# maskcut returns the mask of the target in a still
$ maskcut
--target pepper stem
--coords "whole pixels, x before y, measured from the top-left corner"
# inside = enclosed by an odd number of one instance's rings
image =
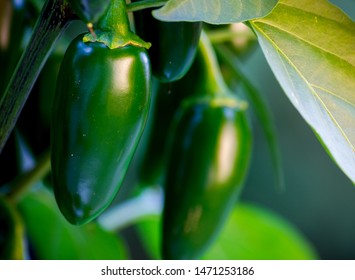
[[[149,48],[151,44],[144,41],[135,34],[130,29],[129,21],[126,9],[126,4],[125,0],[112,0],[109,5],[107,11],[101,20],[97,23],[97,29],[95,29],[93,33],[89,33],[84,36],[83,41],[86,42],[99,42],[103,43],[111,49],[123,47],[129,45],[133,45],[145,48]]]
[[[213,96],[225,94],[230,94],[230,91],[223,78],[217,59],[215,52],[211,43],[206,33],[202,31],[200,40],[199,45],[199,51],[198,55],[200,55],[202,59],[201,60],[201,70],[203,71],[202,76],[205,81],[207,81],[205,91],[209,95]]]

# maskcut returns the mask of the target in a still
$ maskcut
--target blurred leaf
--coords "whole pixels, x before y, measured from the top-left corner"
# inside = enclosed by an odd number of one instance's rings
[[[324,0],[281,0],[271,14],[265,18],[252,21],[251,24],[258,37],[259,42],[266,57],[276,77],[291,101],[298,110],[302,116],[320,137],[339,166],[350,179],[355,182],[355,84],[355,23],[348,18],[341,10]]]
[[[280,152],[277,136],[276,129],[271,113],[265,101],[257,88],[253,84],[242,70],[242,67],[239,61],[233,53],[229,49],[219,46],[216,47],[219,56],[223,58],[223,62],[230,68],[233,73],[233,76],[239,79],[252,106],[252,108],[263,130],[264,135],[268,145],[271,156],[272,162],[274,169],[275,177],[281,189],[284,185],[284,181],[281,157]]]
[[[297,229],[279,216],[263,208],[248,204],[242,203],[235,208],[217,240],[203,257],[203,259],[236,259],[253,260],[257,259],[262,260],[279,260],[314,259],[317,257],[315,252],[311,245],[307,242]]]
[[[276,0],[256,0],[252,1],[246,0],[216,0],[207,2],[204,0],[170,0],[160,9],[153,11],[153,16],[162,21],[202,21],[213,24],[222,24],[246,21],[252,19],[266,16],[274,8],[278,1]]]
[[[17,211],[11,203],[7,201],[2,197],[0,197],[0,259],[5,260],[20,260],[24,259],[23,250],[23,226],[20,218]]]
[[[153,216],[145,217],[145,219],[140,220],[136,225],[137,230],[143,244],[147,253],[149,254],[151,258],[157,260],[161,259],[160,242],[161,238],[160,223],[160,216],[156,215]]]
[[[68,223],[63,217],[59,211],[51,193],[43,189],[30,193],[20,202],[19,206],[24,218],[28,237],[35,253],[35,257],[39,259],[69,260],[110,259],[124,259],[127,257],[125,247],[121,240],[114,234],[104,230],[93,222],[83,226],[74,226]]]
[[[277,215],[263,208],[241,202],[233,211],[218,238],[204,256],[203,259],[223,259],[227,260],[240,259],[273,259],[277,260],[286,259],[315,259],[317,256],[311,245],[306,241],[296,228]],[[153,216],[148,219],[140,222],[136,224],[141,239],[147,251],[153,259],[160,259],[160,229],[161,225],[159,216]]]

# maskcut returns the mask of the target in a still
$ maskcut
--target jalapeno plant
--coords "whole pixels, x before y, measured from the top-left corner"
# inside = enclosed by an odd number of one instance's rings
[[[276,185],[283,186],[282,164],[271,114],[258,91],[243,70],[243,61],[249,57],[251,47],[258,43],[282,88],[335,162],[354,183],[355,177],[353,91],[355,84],[353,50],[355,24],[341,10],[324,0],[267,0],[261,1],[219,0],[208,6],[203,1],[185,0],[46,0],[44,4],[31,0],[1,0],[0,5],[0,156],[0,255],[2,259],[43,258],[94,259],[127,258],[127,249],[121,240],[122,228],[133,224],[147,252],[157,258],[169,259],[230,258],[273,258],[268,240],[279,240],[279,232],[304,249],[300,258],[315,258],[314,254],[302,237],[253,206],[243,206],[242,191],[246,186],[253,147],[252,111],[260,124],[268,146]],[[231,235],[246,241],[235,250],[228,250]],[[279,249],[291,258],[298,256],[291,247]],[[259,229],[251,234],[244,234],[253,230],[254,221]],[[250,252],[264,252],[250,257]],[[159,220],[159,224],[151,222],[151,218]],[[40,231],[37,222],[43,224]]]

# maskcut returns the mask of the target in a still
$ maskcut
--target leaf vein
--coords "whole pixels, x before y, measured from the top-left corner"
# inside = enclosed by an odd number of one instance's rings
[[[331,21],[337,24],[338,26],[339,24],[343,25],[341,21],[338,21],[332,18],[324,16],[325,15],[318,14],[308,10],[304,10],[300,8],[289,5],[285,3],[280,3],[277,5],[281,6],[285,6],[289,9],[292,10],[296,10],[301,12],[302,13],[307,13],[311,15],[316,16],[318,18],[322,18],[328,21]],[[348,29],[347,27],[344,28]],[[263,19],[262,17],[261,21]]]
[[[290,64],[290,66],[294,68],[301,78],[309,88],[311,93],[316,97],[323,106],[325,110],[329,116],[334,122],[336,126],[341,133],[345,139],[350,145],[354,151],[354,147],[350,140],[347,136],[346,134],[338,123],[333,115],[329,110],[317,93],[313,88],[311,85],[301,72],[288,57],[277,45],[263,30],[259,28],[257,24],[253,23],[252,23],[254,27],[255,28],[267,39],[269,40],[271,44],[275,47],[276,51],[280,53]],[[286,70],[287,74],[288,74],[287,68]]]
[[[288,34],[292,37],[294,37],[308,44],[317,50],[323,51],[322,52],[335,57],[337,58],[354,69],[355,72],[355,65],[351,63],[347,60],[339,55],[331,52],[303,38],[298,35],[280,27],[276,25],[270,24],[272,23],[260,22],[262,23],[269,26],[274,28],[278,30]],[[262,33],[266,34],[265,32]],[[269,35],[268,38],[270,38]]]
[[[320,86],[313,84],[309,84],[313,87],[321,90],[329,94],[334,96],[335,97],[352,106],[355,107],[355,104],[354,104],[350,101],[338,95],[331,91]]]

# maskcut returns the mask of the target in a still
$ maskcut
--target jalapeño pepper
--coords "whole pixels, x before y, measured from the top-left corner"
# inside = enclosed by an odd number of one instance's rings
[[[189,69],[195,56],[202,28],[202,22],[166,22],[160,21],[154,18],[151,13],[152,9],[145,9],[134,13],[135,26],[137,34],[147,41],[151,42],[152,46],[149,51],[149,55],[151,59],[153,74],[162,82],[170,82],[175,81],[183,77]],[[136,0],[132,2],[138,2]]]
[[[165,199],[163,215],[162,256],[166,259],[194,259],[200,257],[217,236],[236,200],[241,191],[247,171],[251,149],[251,131],[245,113],[245,104],[230,93],[219,71],[212,47],[204,35],[200,48],[200,54],[197,58],[202,68],[198,75],[196,96],[185,100],[179,109],[175,118],[169,148],[169,157],[167,165],[167,172],[164,185],[165,189]]]
[[[126,13],[124,0],[114,0],[111,4],[105,17],[99,23],[95,38],[89,34],[79,36],[69,46],[62,63],[57,83],[57,88],[54,104],[52,123],[52,135],[51,140],[53,181],[55,196],[60,209],[69,222],[76,224],[83,224],[93,219],[106,209],[114,198],[123,180],[143,130],[148,112],[150,97],[150,82],[151,78],[150,63],[145,48],[147,44],[130,32]]]

